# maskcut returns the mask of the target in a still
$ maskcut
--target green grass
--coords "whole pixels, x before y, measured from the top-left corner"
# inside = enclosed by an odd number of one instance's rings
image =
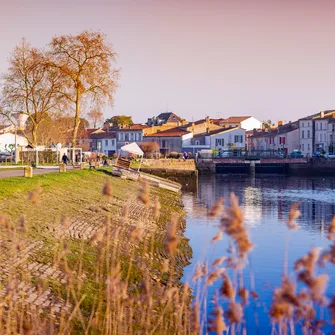
[[[97,170],[76,170],[63,173],[58,172],[41,175],[36,175],[32,178],[16,177],[0,179],[0,215],[6,215],[10,222],[15,225],[21,217],[24,217],[29,233],[29,240],[43,241],[43,245],[29,256],[28,260],[38,264],[52,266],[54,257],[62,243],[66,243],[68,251],[65,261],[74,273],[79,273],[79,263],[86,278],[76,285],[77,293],[81,296],[85,294],[85,298],[82,303],[81,310],[84,316],[88,318],[96,301],[98,292],[101,292],[101,285],[105,285],[105,279],[101,277],[101,283],[97,283],[96,274],[99,249],[97,245],[90,245],[89,240],[67,234],[61,237],[55,233],[63,230],[61,224],[62,216],[68,217],[69,223],[104,229],[106,217],[113,218],[111,225],[114,230],[120,223],[120,212],[125,203],[130,201],[137,202],[136,197],[140,187],[140,183],[111,176],[107,168]],[[159,188],[151,188],[151,196],[160,198],[161,206],[160,218],[153,225],[155,231],[153,235],[160,239],[153,243],[152,256],[148,256],[151,241],[145,246],[145,242],[138,242],[132,254],[132,249],[129,243],[129,234],[127,229],[123,230],[118,237],[117,252],[113,261],[114,266],[119,263],[121,267],[121,280],[128,280],[129,290],[129,295],[134,296],[140,293],[141,282],[145,272],[161,277],[163,284],[167,282],[167,274],[161,274],[162,257],[164,246],[162,240],[173,213],[181,217],[185,215],[179,195]],[[68,293],[66,287],[57,280],[49,277],[46,282],[54,295],[65,299]],[[29,192],[35,189],[38,182],[42,190],[37,204],[32,204],[28,197]],[[102,189],[107,180],[111,183],[113,197],[109,199],[102,195]],[[76,318],[73,322],[72,333],[82,333],[82,327]],[[142,219],[133,215],[131,219],[133,224]],[[183,250],[187,250],[187,240],[182,241]],[[37,279],[32,277],[32,283],[37,284]],[[104,270],[100,275],[107,276]]]

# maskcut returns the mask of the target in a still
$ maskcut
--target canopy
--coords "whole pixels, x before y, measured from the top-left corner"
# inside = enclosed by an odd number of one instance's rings
[[[121,149],[122,151],[138,155],[139,156],[143,156],[144,154],[143,152],[137,144],[138,143],[132,142],[134,143],[131,143],[121,147]]]

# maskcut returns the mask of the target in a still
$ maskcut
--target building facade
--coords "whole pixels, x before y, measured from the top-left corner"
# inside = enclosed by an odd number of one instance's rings
[[[168,156],[171,152],[175,152],[179,153],[183,152],[183,148],[190,145],[193,137],[193,133],[187,131],[179,127],[177,127],[168,130],[149,135],[144,137],[144,141],[154,141],[158,143],[160,148],[160,153],[165,156]]]
[[[144,130],[149,126],[138,124],[134,124],[134,125],[122,128],[117,129],[116,132],[116,150],[118,154],[121,148],[121,147],[130,143],[135,142],[139,145],[143,140],[144,134]]]
[[[304,156],[312,156],[314,151],[314,124],[313,117],[308,117],[299,120],[299,135],[300,149]]]
[[[17,146],[26,146],[28,145],[28,141],[27,140],[24,136],[16,135],[12,133],[2,133],[4,134],[0,134],[0,152],[8,152],[13,151],[9,148],[13,147],[14,148],[16,142]]]

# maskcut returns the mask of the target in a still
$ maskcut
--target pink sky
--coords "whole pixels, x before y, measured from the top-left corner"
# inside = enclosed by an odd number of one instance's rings
[[[128,0],[63,0],[53,1],[39,0],[13,0],[2,2],[0,9],[1,46],[0,51],[0,72],[6,71],[8,55],[23,36],[35,46],[41,47],[48,43],[54,35],[76,33],[85,29],[100,30],[107,34],[119,56],[117,66],[121,68],[121,77],[113,108],[106,108],[104,116],[109,117],[116,114],[131,114],[135,121],[141,122],[168,109],[190,120],[206,116],[221,117],[233,115],[252,115],[261,120],[266,119],[292,121],[303,116],[327,109],[335,108],[335,20],[335,2],[323,0],[313,1],[230,0],[186,1],[168,0],[134,1]]]

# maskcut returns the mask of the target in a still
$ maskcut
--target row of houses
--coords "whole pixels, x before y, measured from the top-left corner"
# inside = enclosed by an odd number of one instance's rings
[[[250,116],[234,117],[230,117],[226,119],[210,119],[208,116],[203,119],[192,122],[187,122],[173,113],[162,113],[156,117],[148,119],[147,124],[136,124],[125,127],[115,127],[111,125],[104,128],[91,131],[90,136],[90,149],[94,152],[100,152],[109,156],[119,152],[122,146],[131,142],[135,142],[139,144],[142,142],[149,142],[153,141],[158,143],[161,154],[167,156],[172,152],[190,152],[194,154],[203,149],[214,150],[228,150],[234,148],[244,149],[246,146],[246,131],[250,130],[256,127],[260,128],[263,123]]]
[[[335,139],[335,110],[326,110],[300,119],[283,125],[280,121],[277,126],[264,129],[254,129],[251,131],[247,131],[247,146],[249,150],[256,151],[262,151],[267,150],[280,151],[286,154],[296,150],[300,150],[304,156],[311,156],[317,151],[321,151],[322,150],[331,154],[335,153],[334,143]]]
[[[161,113],[156,117],[149,118],[145,124],[134,124],[130,126],[117,126],[110,124],[98,129],[87,129],[79,137],[79,144],[86,150],[103,153],[108,156],[119,153],[122,146],[132,142],[140,143],[153,141],[158,143],[161,154],[167,156],[172,152],[190,152],[195,154],[201,150],[218,150],[247,149],[251,151],[267,151],[280,152],[287,154],[295,150],[301,150],[304,156],[311,156],[315,152],[321,149],[334,155],[335,127],[335,110],[327,110],[300,119],[296,121],[285,124],[279,121],[277,125],[265,127],[260,121],[251,116],[234,116],[226,118],[214,119],[207,117],[196,121],[188,122],[172,112]],[[8,143],[15,143],[14,126],[0,126],[0,152],[8,150]],[[16,143],[23,146],[27,145],[27,141],[21,134],[17,134]]]

